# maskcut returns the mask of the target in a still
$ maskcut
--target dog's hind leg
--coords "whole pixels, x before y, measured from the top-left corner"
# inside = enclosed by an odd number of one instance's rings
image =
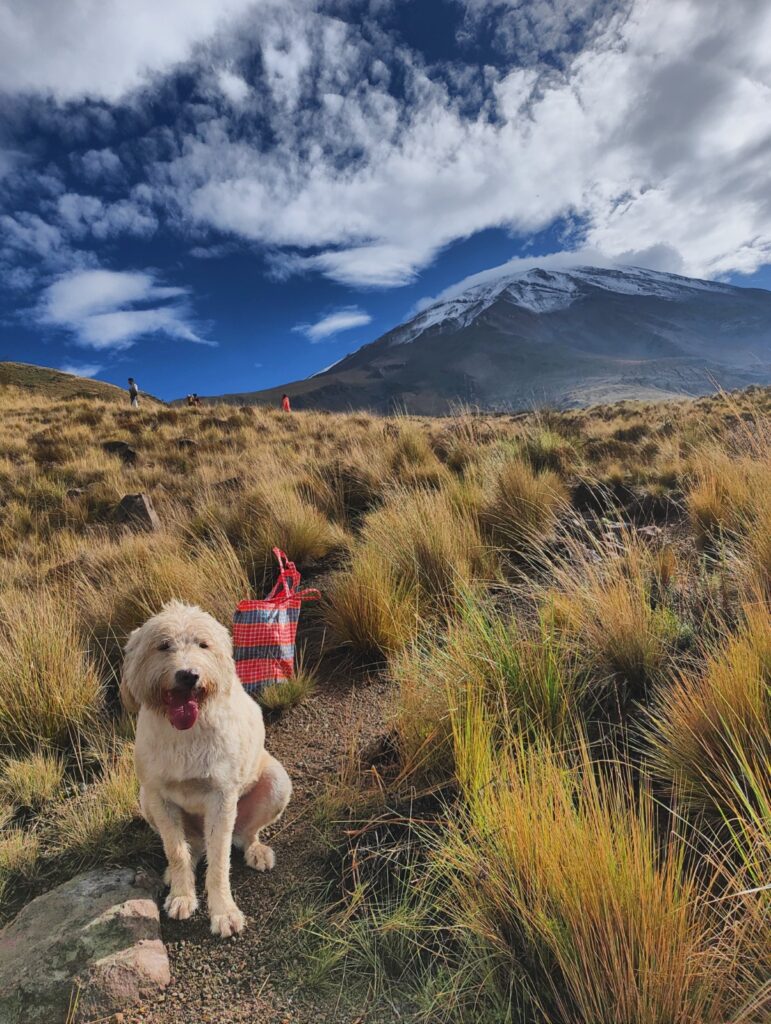
[[[272,849],[260,841],[259,831],[274,822],[280,817],[289,802],[292,791],[291,781],[282,764],[266,753],[263,769],[256,784],[239,802],[234,838],[234,844],[243,849],[246,864],[258,871],[271,870],[275,863],[275,855]]]

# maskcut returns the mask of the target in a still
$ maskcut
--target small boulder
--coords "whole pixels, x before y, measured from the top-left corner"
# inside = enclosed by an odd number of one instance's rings
[[[138,455],[137,451],[128,442],[120,440],[108,440],[102,443],[102,448],[105,452],[118,456],[122,461],[128,465],[133,465],[137,462]]]
[[[158,905],[159,879],[130,869],[96,869],[80,875],[32,901],[0,933],[0,1024],[44,1024],[67,1020],[78,1022],[105,1018],[137,1002],[151,999],[170,983],[169,960],[161,937]]]
[[[149,497],[145,492],[134,494],[128,494],[123,497],[114,511],[113,517],[115,522],[128,525],[134,528],[155,531],[160,529],[160,521]]]

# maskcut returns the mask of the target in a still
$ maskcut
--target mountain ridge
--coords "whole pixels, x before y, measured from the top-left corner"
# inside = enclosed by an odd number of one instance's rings
[[[0,361],[0,386],[15,387],[47,395],[55,399],[97,398],[106,401],[128,403],[128,397],[125,389],[101,380],[85,377],[48,367],[16,361]],[[143,391],[142,398],[154,404],[163,404],[161,400]]]
[[[517,409],[545,403],[565,407],[629,398],[666,398],[707,393],[717,384],[727,389],[771,382],[771,292],[690,278],[639,267],[609,268],[579,266],[559,270],[537,267],[514,273],[488,274],[452,295],[453,288],[406,321],[311,377],[264,391],[218,396],[220,401],[274,402],[285,390],[299,407],[331,409],[366,408],[386,413],[399,408],[415,413],[440,414],[461,400],[492,409]]]

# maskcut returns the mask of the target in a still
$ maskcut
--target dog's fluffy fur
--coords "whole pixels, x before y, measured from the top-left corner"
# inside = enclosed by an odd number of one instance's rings
[[[205,852],[207,862],[206,885],[212,933],[225,937],[242,931],[245,919],[231,896],[229,872],[231,844],[243,849],[247,865],[261,871],[274,867],[274,852],[259,840],[259,831],[282,815],[291,795],[291,782],[283,766],[264,749],[265,731],[260,708],[245,692],[235,672],[229,631],[199,608],[173,601],[132,633],[126,647],[120,696],[129,710],[138,712],[135,751],[136,770],[140,783],[140,806],[145,819],[160,834],[168,863],[166,875],[170,890],[164,906],[171,918],[186,919],[196,910],[195,866]],[[167,715],[163,692],[176,688],[179,672],[197,674],[198,680],[192,692],[200,708],[197,722],[188,730],[175,729]]]

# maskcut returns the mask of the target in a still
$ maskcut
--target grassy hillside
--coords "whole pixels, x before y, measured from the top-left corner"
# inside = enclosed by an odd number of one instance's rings
[[[139,819],[131,758],[132,726],[116,700],[122,648],[129,631],[173,596],[196,603],[227,623],[239,598],[270,586],[274,544],[286,550],[324,599],[302,613],[303,686],[272,701],[279,708],[310,689],[346,688],[346,723],[367,712],[372,691],[386,693],[390,723],[377,748],[352,751],[341,769],[331,757],[325,777],[305,781],[317,800],[303,830],[325,844],[305,885],[335,895],[300,909],[296,928],[281,946],[309,983],[399,1007],[400,1019],[557,1024],[719,1024],[767,1020],[771,846],[771,518],[771,391],[761,390],[683,402],[625,403],[559,414],[398,418],[246,408],[123,408],[112,401],[24,393],[17,382],[0,394],[0,897],[7,915],[24,899],[87,864],[159,859],[158,844]],[[112,519],[122,494],[148,493],[162,522],[158,532],[137,533]],[[136,454],[129,463],[102,447],[107,440],[126,441]],[[309,717],[297,744],[326,743]]]
[[[66,400],[80,398],[94,398],[109,402],[128,402],[126,390],[101,381],[77,376],[54,369],[30,364],[14,362],[0,362],[0,387],[14,387],[32,391],[37,395],[52,399]],[[151,396],[144,396],[151,404],[160,401]]]

